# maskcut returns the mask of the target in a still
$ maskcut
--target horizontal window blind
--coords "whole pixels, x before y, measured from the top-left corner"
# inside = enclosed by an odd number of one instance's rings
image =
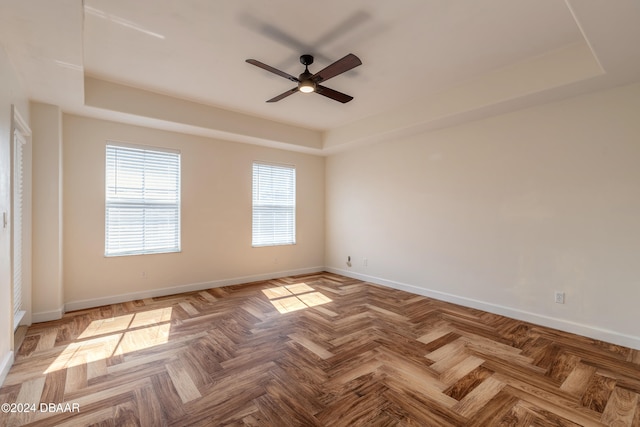
[[[17,317],[22,309],[23,260],[23,242],[24,236],[23,232],[24,180],[24,164],[23,147],[27,142],[20,131],[14,130],[14,179],[13,190],[14,194],[13,217],[13,241],[14,245],[13,274],[13,287],[14,317]]]
[[[105,255],[110,256],[176,252],[180,251],[180,153],[176,152],[137,148],[125,146],[106,145],[106,201],[105,224]]]
[[[287,245],[296,243],[296,171],[294,166],[277,165],[255,162],[253,166],[253,209],[252,232],[252,246],[256,247],[263,246]]]

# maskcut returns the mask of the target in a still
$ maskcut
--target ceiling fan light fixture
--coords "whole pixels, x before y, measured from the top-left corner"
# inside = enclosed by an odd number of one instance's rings
[[[315,91],[316,89],[316,83],[311,80],[306,80],[304,81],[300,81],[299,85],[298,86],[299,91],[305,93],[311,93]]]

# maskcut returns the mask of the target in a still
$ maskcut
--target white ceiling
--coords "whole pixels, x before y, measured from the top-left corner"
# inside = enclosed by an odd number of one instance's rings
[[[21,77],[30,98],[58,105],[67,112],[250,142],[299,148],[320,154],[336,147],[425,128],[441,126],[640,79],[640,2],[636,0],[605,2],[598,0],[397,0],[363,0],[310,2],[285,0],[180,0],[0,0],[0,41]],[[304,70],[297,57],[308,52],[317,58],[310,71],[315,72],[350,52],[358,56],[364,65],[328,81],[325,85],[355,97],[345,105],[314,94],[295,94],[275,104],[264,101],[294,86],[291,82],[246,63],[244,59],[253,58],[296,76]],[[163,112],[142,104],[143,90],[163,95],[156,103],[168,107]],[[102,81],[119,84],[96,92]],[[246,131],[231,125],[234,121],[245,124]],[[178,104],[189,116],[177,114]],[[192,118],[201,114],[212,120]]]

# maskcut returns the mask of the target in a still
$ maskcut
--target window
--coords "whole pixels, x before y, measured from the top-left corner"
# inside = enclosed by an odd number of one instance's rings
[[[22,310],[22,287],[23,271],[22,267],[23,253],[23,218],[24,168],[23,146],[27,143],[24,136],[17,128],[14,132],[14,171],[13,194],[13,237],[14,248],[13,253],[13,287],[14,309],[14,319],[18,319]],[[17,327],[17,323],[13,326]]]
[[[140,148],[107,144],[106,149],[106,202],[105,225],[105,256],[111,256],[176,252],[180,252],[180,153],[175,151]]]
[[[23,293],[28,297],[30,290],[29,277],[24,273],[30,269],[31,249],[28,237],[31,228],[27,220],[31,211],[29,202],[30,196],[28,179],[25,175],[25,168],[30,165],[30,158],[25,158],[25,150],[30,141],[31,131],[16,108],[12,105],[13,125],[13,157],[12,161],[13,175],[12,190],[13,194],[12,205],[13,212],[10,216],[12,223],[13,256],[12,261],[13,279],[12,283],[13,297],[14,331],[18,328],[26,313],[23,297]]]
[[[295,167],[254,162],[253,167],[253,197],[252,246],[257,247],[261,246],[290,245],[296,243],[295,221],[296,201],[296,172]]]

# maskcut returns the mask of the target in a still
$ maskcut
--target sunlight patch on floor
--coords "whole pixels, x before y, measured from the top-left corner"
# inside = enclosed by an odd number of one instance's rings
[[[168,342],[171,324],[172,307],[152,310],[92,321],[86,329],[78,336],[77,340],[69,344],[43,373],[47,373],[104,359],[117,355],[122,355],[160,345]]]
[[[289,285],[261,290],[269,299],[272,305],[282,314],[320,305],[325,304],[332,301],[332,300],[305,283],[297,283],[299,284]]]

